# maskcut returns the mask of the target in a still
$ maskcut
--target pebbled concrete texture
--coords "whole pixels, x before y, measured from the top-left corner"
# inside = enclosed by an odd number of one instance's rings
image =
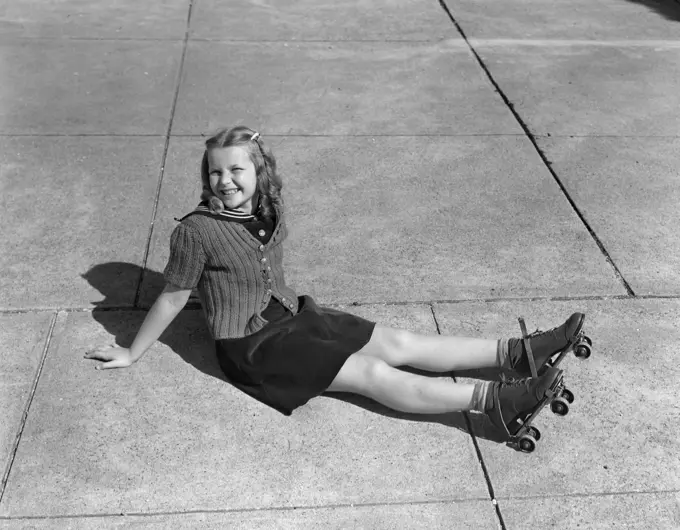
[[[330,41],[344,40],[351,41],[436,41],[448,38],[460,38],[446,18],[437,2],[423,2],[416,0],[380,0],[372,2],[357,0],[326,1],[304,0],[293,3],[282,0],[259,2],[202,0],[193,6],[191,20],[191,37],[195,39],[261,41],[302,41],[307,40]]]
[[[524,139],[518,138],[431,138],[325,139],[292,142],[281,146],[283,152],[297,154],[286,166],[296,168],[291,186],[291,204],[295,205],[288,268],[294,283],[301,283],[323,300],[358,301],[439,300],[509,296],[519,292],[553,296],[582,289],[620,291],[615,276],[602,266],[602,256],[577,222],[567,203],[559,197],[558,189]],[[527,222],[550,230],[528,240]],[[501,158],[506,162],[502,168],[492,167],[486,161]],[[312,220],[321,216],[333,221],[326,225],[315,224]],[[345,175],[356,175],[351,182]]]
[[[434,43],[334,42],[253,42],[248,44],[221,42],[190,42],[173,129],[176,134],[201,134],[232,124],[247,123],[267,134],[288,135],[439,134],[521,133],[517,123],[488,84],[466,45],[459,38]]]
[[[585,497],[549,497],[533,499],[514,499],[502,500],[500,504],[507,528],[517,529],[531,527],[572,530],[583,528],[598,530],[657,528],[661,530],[674,530],[680,526],[680,496],[676,491],[671,493],[641,494],[634,493]],[[532,503],[531,509],[527,510],[528,501]]]
[[[23,427],[24,418],[41,362],[51,323],[55,317],[53,312],[42,312],[29,314],[0,314],[0,342],[3,352],[0,368],[0,406],[3,411],[3,420],[0,424],[0,459],[1,480],[4,485],[10,469],[19,433]]]
[[[121,262],[142,263],[150,218],[149,206],[155,194],[163,145],[163,138],[30,137],[0,137],[0,177],[2,181],[0,224],[11,228],[3,234],[3,251],[0,255],[0,289],[3,293],[0,304],[3,309],[62,307],[94,307],[101,299],[100,291],[110,294],[108,304],[133,306],[139,276],[126,275],[116,264]],[[109,265],[105,280],[100,275],[106,261]]]
[[[56,528],[502,528],[680,528],[677,389],[678,295],[676,186],[680,65],[677,2],[632,0],[572,1],[446,2],[459,26],[454,25],[439,1],[341,0],[334,2],[174,0],[87,2],[79,0],[0,1],[0,393],[3,478],[0,487],[0,529]],[[544,433],[533,455],[519,454],[499,443],[480,414],[407,415],[353,394],[325,393],[287,418],[235,389],[221,375],[195,299],[140,362],[128,369],[99,372],[82,356],[89,347],[114,341],[129,345],[163,284],[161,273],[174,220],[196,206],[202,141],[219,127],[239,123],[255,126],[278,155],[291,233],[285,252],[288,283],[322,303],[413,332],[495,338],[519,334],[516,317],[524,314],[530,329],[556,326],[573,311],[585,311],[595,351],[589,361],[565,360],[565,379],[577,398],[566,418],[543,413],[536,423]],[[499,374],[457,373],[460,381]]]
[[[680,136],[680,93],[675,89],[680,68],[680,41],[664,44],[641,46],[620,43],[616,45],[562,42],[557,44],[542,42],[519,43],[482,41],[476,44],[475,48],[509,100],[533,134],[547,135]]]
[[[172,106],[182,44],[173,42],[86,41],[65,39],[52,41],[18,40],[0,41],[0,75],[4,81],[0,86],[0,134],[22,135],[35,134],[165,134]]]
[[[483,39],[550,39],[624,41],[637,40],[677,40],[680,21],[680,6],[673,0],[603,0],[596,2],[585,0],[558,0],[548,3],[537,0],[510,0],[501,4],[490,0],[473,1],[469,0],[444,0],[454,18],[463,28],[468,37]]]
[[[678,176],[678,161],[680,157],[680,138],[543,138],[538,139],[539,145],[560,177],[563,184],[607,249],[611,257],[636,294],[643,295],[680,294],[680,237],[676,229],[680,224]]]
[[[3,0],[0,4],[2,10],[0,18],[0,35],[6,38],[80,38],[95,39],[148,38],[181,40],[185,35],[189,8],[185,0],[164,0],[160,2],[135,3],[124,0],[113,0],[104,4],[97,4],[82,0],[72,0],[67,2],[36,0],[25,0],[14,2]]]
[[[216,530],[226,528],[241,530],[267,530],[274,528],[285,530],[311,530],[322,528],[341,530],[348,528],[371,530],[387,530],[399,527],[407,520],[409,528],[427,530],[444,530],[450,528],[452,522],[460,529],[496,528],[496,513],[489,500],[478,501],[448,501],[423,504],[364,506],[359,505],[315,508],[302,508],[264,511],[260,510],[239,512],[173,514],[115,517],[40,519],[30,519],[19,522],[0,519],[0,530],[93,530],[103,528],[118,529],[133,528],[141,530],[163,528],[183,528],[201,530]]]

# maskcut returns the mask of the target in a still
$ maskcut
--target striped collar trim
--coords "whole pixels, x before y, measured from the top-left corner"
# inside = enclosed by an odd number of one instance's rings
[[[243,220],[252,220],[256,217],[252,214],[248,214],[241,212],[230,210],[225,210],[219,213],[214,213],[209,209],[205,203],[201,203],[196,207],[195,212],[200,212],[207,213],[221,217]]]

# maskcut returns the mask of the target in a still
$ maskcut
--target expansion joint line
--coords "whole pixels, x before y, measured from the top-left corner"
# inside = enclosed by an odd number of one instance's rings
[[[133,305],[134,308],[138,308],[140,300],[144,278],[149,256],[158,206],[164,175],[171,133],[184,69],[184,65],[187,52],[192,12],[194,0],[190,0],[187,18],[187,22],[178,72],[176,85],[167,128],[165,136],[165,140],[161,163],[159,171],[157,187],[155,193],[146,245],[142,261],[142,265],[139,278]]]
[[[491,74],[485,63],[471,44],[463,30],[453,16],[444,0],[437,0],[465,42],[481,68],[494,88],[510,111],[534,147],[539,156],[576,214],[579,218],[595,242],[607,261],[613,269],[617,278],[623,285],[630,297],[636,296],[632,288],[626,279],[625,279],[602,242],[597,235],[571,197],[549,161],[538,144],[533,134],[515,109],[512,103],[502,90]]]
[[[490,476],[482,455],[478,442],[473,430],[471,421],[467,412],[464,412],[463,415],[465,419],[467,429],[471,437],[475,450],[478,459],[485,479],[490,497],[496,513],[501,530],[507,530],[497,499],[496,499]]]
[[[485,463],[476,437],[473,430],[471,422],[467,413],[463,411],[466,426],[474,447],[476,455],[483,473],[489,496],[494,507],[501,530],[507,530],[500,508],[496,499],[495,494],[489,473]],[[434,303],[430,303],[429,306],[436,328],[437,333],[441,336],[441,331],[434,307]],[[454,382],[458,382],[454,372],[450,372],[449,375],[453,380]]]
[[[437,334],[441,335],[441,331],[440,327],[436,314],[433,301],[428,304],[432,317],[433,321],[435,325]]]
[[[43,368],[59,314],[59,312],[55,310],[49,325],[42,348],[40,359],[26,402],[19,424],[18,430],[11,448],[9,458],[0,483],[0,504],[2,501],[9,478],[28,417],[29,411],[32,404],[37,387]]]

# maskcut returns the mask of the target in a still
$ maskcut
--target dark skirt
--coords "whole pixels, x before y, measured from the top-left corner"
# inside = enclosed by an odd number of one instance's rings
[[[375,323],[349,313],[318,306],[310,296],[299,296],[299,312],[295,316],[288,312],[256,333],[242,338],[216,340],[216,352],[221,369],[232,384],[244,392],[286,415],[290,415],[294,409],[304,404],[312,398],[321,394],[328,388],[348,358],[368,343],[372,335]]]

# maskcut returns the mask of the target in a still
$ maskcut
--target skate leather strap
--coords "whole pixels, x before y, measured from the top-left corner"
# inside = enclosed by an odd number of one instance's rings
[[[526,350],[532,377],[537,378],[537,373],[534,356],[529,342],[528,335],[524,319],[520,316],[518,319],[522,333],[524,345]]]

